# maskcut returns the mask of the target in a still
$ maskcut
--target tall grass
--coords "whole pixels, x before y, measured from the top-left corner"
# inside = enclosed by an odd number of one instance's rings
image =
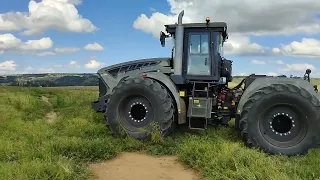
[[[177,155],[180,161],[191,167],[200,171],[205,179],[320,179],[319,165],[320,161],[320,150],[312,150],[307,156],[290,158],[282,156],[269,156],[257,150],[245,148],[234,129],[219,127],[211,128],[207,131],[195,134],[187,133],[179,133],[167,138],[163,141],[155,140],[147,143],[143,143],[130,139],[114,139],[109,134],[102,115],[94,112],[91,108],[91,102],[96,100],[98,92],[94,89],[48,88],[29,88],[1,87],[0,94],[0,179],[8,180],[13,179],[91,179],[91,173],[87,168],[87,163],[111,159],[121,152],[126,151],[142,151],[154,155]],[[54,110],[57,114],[57,119],[52,123],[47,122],[45,114]],[[42,96],[49,97],[50,104],[43,101]]]

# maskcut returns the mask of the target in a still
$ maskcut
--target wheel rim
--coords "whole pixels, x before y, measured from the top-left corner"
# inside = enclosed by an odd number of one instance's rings
[[[119,113],[120,111],[120,120],[127,129],[136,128],[141,128],[146,126],[152,122],[153,118],[153,110],[152,106],[150,102],[146,97],[139,95],[133,95],[128,97],[124,98],[120,104]]]
[[[260,118],[260,129],[264,138],[272,144],[276,146],[284,147],[288,147],[293,146],[297,144],[302,141],[306,134],[305,116],[300,110],[295,107],[291,105],[285,104],[277,104],[266,109]]]

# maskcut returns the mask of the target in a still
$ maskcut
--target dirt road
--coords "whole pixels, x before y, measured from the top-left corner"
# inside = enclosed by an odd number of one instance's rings
[[[88,167],[93,171],[94,175],[93,179],[100,180],[170,180],[199,180],[200,178],[199,174],[191,170],[184,167],[184,166],[177,162],[175,157],[154,157],[142,154],[134,153],[124,153],[111,160],[102,163],[92,164]]]

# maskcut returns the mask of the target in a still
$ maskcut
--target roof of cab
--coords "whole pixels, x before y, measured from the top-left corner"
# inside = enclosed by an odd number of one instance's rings
[[[189,23],[183,24],[184,28],[207,28],[205,27],[214,28],[227,28],[227,23],[223,22],[210,22],[207,26],[207,23]],[[170,25],[165,25],[166,28],[168,32],[174,32],[178,24],[168,24]]]

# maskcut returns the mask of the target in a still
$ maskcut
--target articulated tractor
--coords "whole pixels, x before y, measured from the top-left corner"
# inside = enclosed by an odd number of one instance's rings
[[[187,124],[190,129],[205,130],[211,125],[228,125],[231,120],[235,120],[235,130],[238,131],[243,141],[247,146],[260,149],[269,154],[279,154],[290,155],[306,154],[309,149],[320,147],[320,98],[316,87],[310,83],[310,69],[306,71],[304,78],[273,77],[265,75],[257,75],[253,74],[244,78],[239,84],[234,87],[228,86],[232,80],[232,61],[223,57],[224,44],[228,38],[227,26],[226,22],[211,22],[209,17],[202,23],[183,23],[184,10],[179,15],[177,24],[165,25],[166,32],[160,32],[160,43],[164,47],[166,43],[166,38],[171,38],[174,43],[170,57],[135,60],[106,67],[101,69],[97,72],[99,80],[99,95],[98,100],[92,103],[92,107],[98,112],[103,113],[109,130],[114,137],[122,137],[129,136],[135,139],[144,140],[151,139],[153,125],[156,124],[164,137],[175,131],[177,126]]]

